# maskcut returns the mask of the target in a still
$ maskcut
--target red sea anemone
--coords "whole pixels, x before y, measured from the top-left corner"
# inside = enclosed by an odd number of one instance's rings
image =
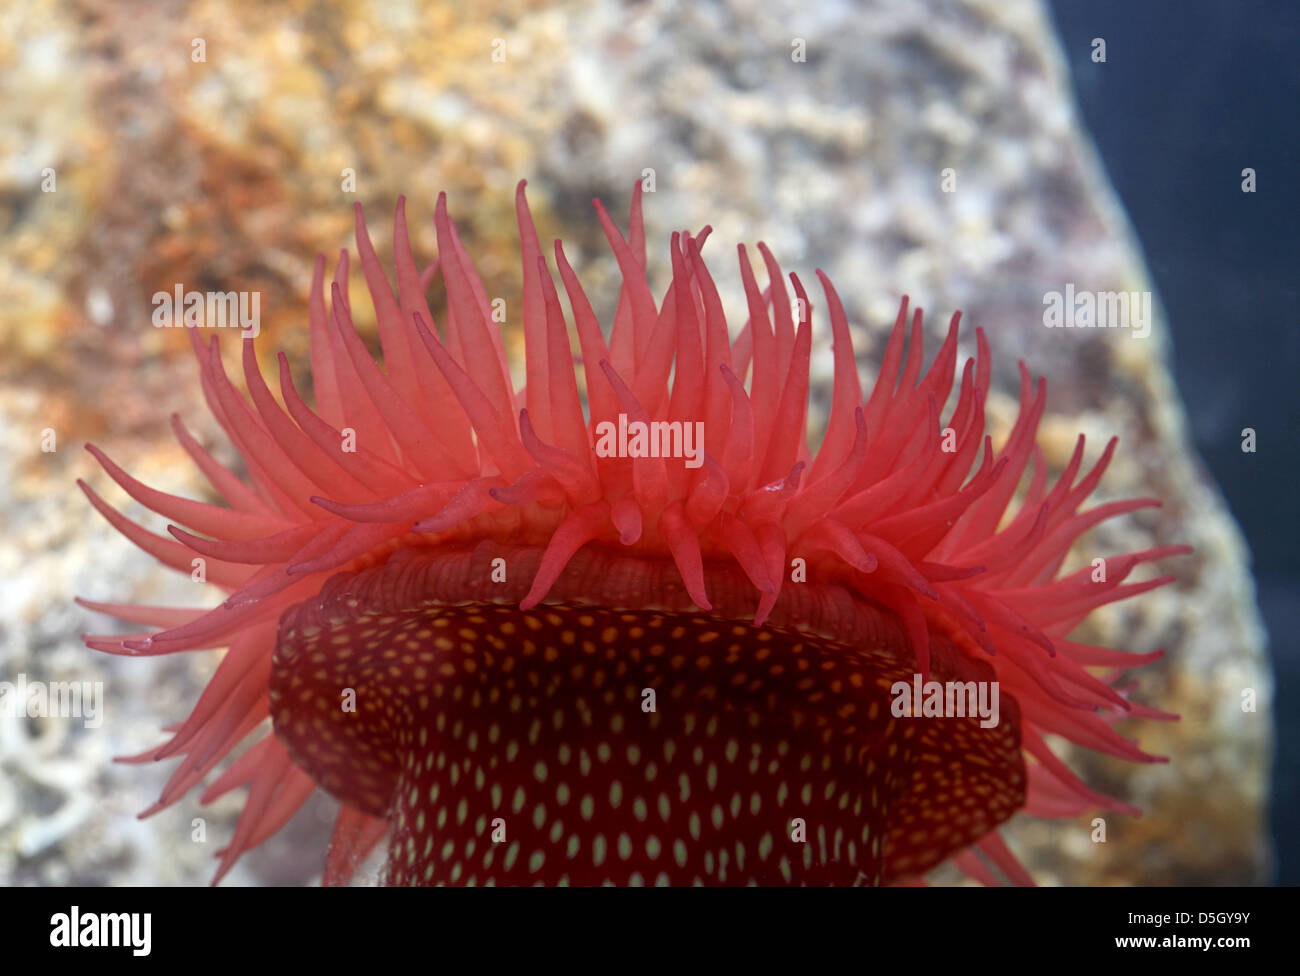
[[[249,338],[242,355],[250,404],[227,379],[216,343],[191,330],[207,402],[246,464],[245,479],[219,465],[175,419],[175,433],[228,508],[152,491],[91,447],[107,472],[132,498],[172,522],[169,539],[131,523],[82,484],[93,505],[128,537],[169,566],[189,573],[197,558],[229,598],[207,611],[85,603],[155,631],[86,638],[94,649],[132,656],[229,647],[189,719],[139,761],[184,757],[152,811],[177,801],[269,718],[272,726],[205,790],[204,801],[246,784],[249,798],[217,873],[277,831],[318,787],[343,802],[324,880],[344,882],[359,856],[390,832],[386,877],[390,883],[874,883],[912,880],[949,858],[976,878],[1028,880],[994,829],[1018,810],[1057,816],[1124,805],[1090,790],[1047,748],[1047,734],[1133,761],[1153,760],[1109,727],[1116,716],[1166,717],[1130,702],[1111,686],[1116,670],[1155,659],[1077,643],[1068,636],[1095,607],[1170,583],[1170,577],[1123,583],[1135,566],[1185,550],[1170,546],[1112,558],[1106,568],[1058,575],[1071,543],[1097,522],[1158,503],[1139,499],[1081,510],[1110,460],[1115,443],[1082,475],[1083,437],[1054,485],[1034,441],[1046,390],[1021,367],[1020,417],[998,452],[983,431],[991,364],[983,331],[945,419],[956,375],[958,315],[928,370],[923,370],[921,314],[903,300],[874,389],[864,401],[843,307],[820,271],[834,343],[834,399],[817,453],[806,444],[812,302],[792,274],[793,301],[772,254],[760,245],[770,284],[763,292],[739,248],[750,322],[733,342],[701,250],[708,232],[671,237],[672,284],[659,304],[647,286],[639,192],[626,241],[598,202],[595,208],[623,275],[620,299],[608,342],[558,241],[553,252],[580,342],[586,412],[561,302],[519,186],[516,202],[522,249],[526,390],[517,393],[484,288],[439,197],[434,221],[448,305],[440,331],[424,298],[435,269],[417,270],[400,202],[394,227],[395,293],[357,212],[357,243],[387,366],[375,364],[352,326],[344,251],[326,302],[322,256],[309,303],[315,408],[308,407],[280,356],[280,404],[264,382]],[[1002,704],[991,720],[973,704],[990,686]]]

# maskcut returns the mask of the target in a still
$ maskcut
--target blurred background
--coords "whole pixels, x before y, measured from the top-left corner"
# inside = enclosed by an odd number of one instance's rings
[[[1270,661],[1275,670],[1277,742],[1270,819],[1276,849],[1276,881],[1300,884],[1300,711],[1294,704],[1300,691],[1300,573],[1292,483],[1300,467],[1300,397],[1295,376],[1300,357],[1297,305],[1297,185],[1300,79],[1294,56],[1300,21],[1293,5],[1275,3],[1222,4],[1209,0],[1134,8],[1119,0],[1099,0],[1086,5],[1057,0],[1052,5],[1082,114],[1141,243],[1173,328],[1172,371],[1183,398],[1195,451],[1208,467],[1249,543],[1259,603],[1269,634]],[[1108,63],[1113,70],[1093,71],[1086,53],[1091,37],[1117,37],[1131,54]],[[1242,168],[1273,173],[1271,190],[1251,196],[1239,192]],[[1241,428],[1269,429],[1270,445],[1247,457],[1241,451]]]
[[[174,411],[219,458],[232,459],[203,406],[185,332],[151,327],[151,295],[175,288],[260,293],[263,367],[282,348],[305,380],[307,291],[314,255],[351,246],[352,203],[363,203],[380,258],[386,258],[396,196],[406,193],[416,253],[433,258],[432,204],[443,189],[489,292],[518,302],[513,185],[524,177],[543,242],[559,236],[602,310],[612,309],[614,267],[590,207],[592,196],[624,215],[633,182],[654,171],[645,203],[652,281],[666,282],[668,234],[713,225],[712,266],[734,327],[744,320],[733,246],[765,239],[788,270],[826,269],[843,296],[868,381],[902,293],[926,308],[934,344],[954,309],[964,309],[963,357],[973,352],[973,325],[988,330],[996,364],[989,421],[1000,437],[1014,420],[1017,358],[1050,380],[1041,447],[1057,469],[1084,431],[1090,464],[1112,434],[1122,439],[1100,497],[1159,496],[1165,505],[1096,530],[1074,559],[1180,541],[1198,552],[1170,567],[1179,582],[1090,621],[1088,639],[1138,652],[1166,648],[1165,660],[1132,673],[1136,697],[1183,718],[1123,727],[1169,764],[1138,767],[1080,752],[1069,759],[1090,784],[1143,807],[1143,818],[1109,817],[1107,844],[1091,843],[1091,815],[1059,823],[1016,818],[1005,836],[1041,883],[1206,884],[1296,882],[1296,709],[1282,705],[1298,679],[1295,533],[1290,487],[1300,442],[1295,386],[1295,11],[1285,3],[1147,5],[923,0],[637,0],[430,2],[27,2],[0,7],[0,644],[0,680],[103,681],[104,723],[0,717],[0,884],[205,884],[243,797],[200,808],[195,794],[142,822],[173,764],[113,764],[161,742],[161,726],[184,718],[215,664],[209,655],[127,661],[85,650],[78,635],[121,626],[75,606],[73,598],[184,605],[213,604],[218,593],[164,571],[105,525],[74,485],[79,476],[156,532],[164,523],[125,498],[81,449],[90,440],[148,485],[196,498],[205,490],[168,428]],[[334,804],[318,795],[285,830],[242,860],[225,884],[301,884],[318,880]],[[1043,328],[1043,296],[1072,282],[1079,289],[1153,291],[1152,333]],[[825,334],[813,366],[822,405],[830,398]],[[1242,452],[1242,428],[1257,430],[1257,451]],[[1256,192],[1242,193],[1244,168],[1257,171]]]

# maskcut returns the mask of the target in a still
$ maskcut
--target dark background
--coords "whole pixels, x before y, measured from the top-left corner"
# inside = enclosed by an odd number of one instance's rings
[[[1217,0],[1050,0],[1082,113],[1138,235],[1172,327],[1174,374],[1188,412],[1195,447],[1212,473],[1249,542],[1275,673],[1277,742],[1271,812],[1278,883],[1300,884],[1300,715],[1294,705],[1300,680],[1300,562],[1297,558],[1296,480],[1300,472],[1300,399],[1297,395],[1300,336],[1296,302],[1297,217],[1296,168],[1300,5],[1291,0],[1248,2]],[[1242,453],[1241,429],[1257,431],[1257,453]],[[1092,63],[1092,38],[1105,38],[1107,63]],[[1256,170],[1256,193],[1241,192],[1241,170]]]

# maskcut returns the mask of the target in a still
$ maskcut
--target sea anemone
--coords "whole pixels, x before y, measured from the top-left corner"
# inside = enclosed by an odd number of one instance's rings
[[[440,262],[418,269],[399,200],[394,225],[395,292],[375,254],[358,205],[355,235],[387,369],[371,358],[352,323],[345,250],[325,299],[325,257],[317,259],[309,309],[314,410],[279,356],[279,402],[263,380],[250,338],[242,346],[248,400],[227,379],[217,343],[190,329],[207,403],[244,461],[243,478],[217,462],[174,416],[175,434],[227,507],[182,498],[145,487],[93,446],[88,448],[129,496],[173,523],[166,538],[129,521],[81,483],[92,504],[119,530],[166,565],[190,574],[198,559],[228,599],[211,610],[82,603],[153,631],[86,638],[91,648],[132,657],[228,647],[193,712],[166,743],[130,761],[184,757],[149,814],[179,800],[255,730],[260,736],[201,794],[203,803],[245,784],[249,795],[216,876],[277,831],[320,788],[342,803],[323,879],[341,884],[386,833],[388,883],[892,883],[914,881],[947,859],[981,881],[1030,881],[995,830],[1019,809],[1053,817],[1128,806],[1089,789],[1047,747],[1048,734],[1132,761],[1155,761],[1110,727],[1116,717],[1170,718],[1116,691],[1118,670],[1157,659],[1079,643],[1068,636],[1094,608],[1170,583],[1172,576],[1124,583],[1135,566],[1187,550],[1152,548],[1059,574],[1072,543],[1098,522],[1159,503],[1145,498],[1081,510],[1113,456],[1114,440],[1083,475],[1084,438],[1054,484],[1035,441],[1046,390],[1021,364],[1020,416],[998,451],[984,431],[991,365],[983,330],[944,419],[956,378],[958,313],[928,370],[923,370],[921,313],[903,300],[874,387],[864,401],[845,311],[828,278],[818,271],[833,339],[834,379],[828,423],[815,455],[806,440],[813,307],[803,285],[759,245],[769,284],[760,290],[744,246],[738,256],[750,321],[733,340],[702,250],[709,231],[671,236],[671,286],[657,304],[648,285],[639,186],[626,240],[598,201],[595,208],[622,275],[619,302],[607,340],[558,240],[553,251],[582,354],[576,359],[558,292],[519,184],[516,199],[522,258],[526,388],[516,393],[494,309],[440,197],[434,214]],[[425,298],[437,272],[448,296],[440,330]],[[975,689],[1000,691],[1000,714],[974,713]]]

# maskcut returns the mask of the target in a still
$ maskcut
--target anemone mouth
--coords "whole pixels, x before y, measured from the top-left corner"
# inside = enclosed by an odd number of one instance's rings
[[[395,884],[480,883],[840,884],[893,882],[921,873],[987,834],[1024,804],[1025,778],[1016,705],[1008,701],[996,726],[985,728],[976,716],[911,720],[891,710],[891,687],[916,675],[916,659],[896,618],[833,581],[788,587],[764,626],[754,626],[754,588],[732,564],[705,564],[713,610],[693,607],[669,559],[632,557],[591,546],[572,561],[545,601],[526,611],[517,606],[527,580],[542,550],[481,543],[474,546],[404,549],[381,565],[332,578],[319,597],[290,608],[281,619],[270,684],[274,729],[296,763],[342,802],[393,824],[385,880]],[[987,681],[993,672],[938,638],[930,667],[935,681]]]

